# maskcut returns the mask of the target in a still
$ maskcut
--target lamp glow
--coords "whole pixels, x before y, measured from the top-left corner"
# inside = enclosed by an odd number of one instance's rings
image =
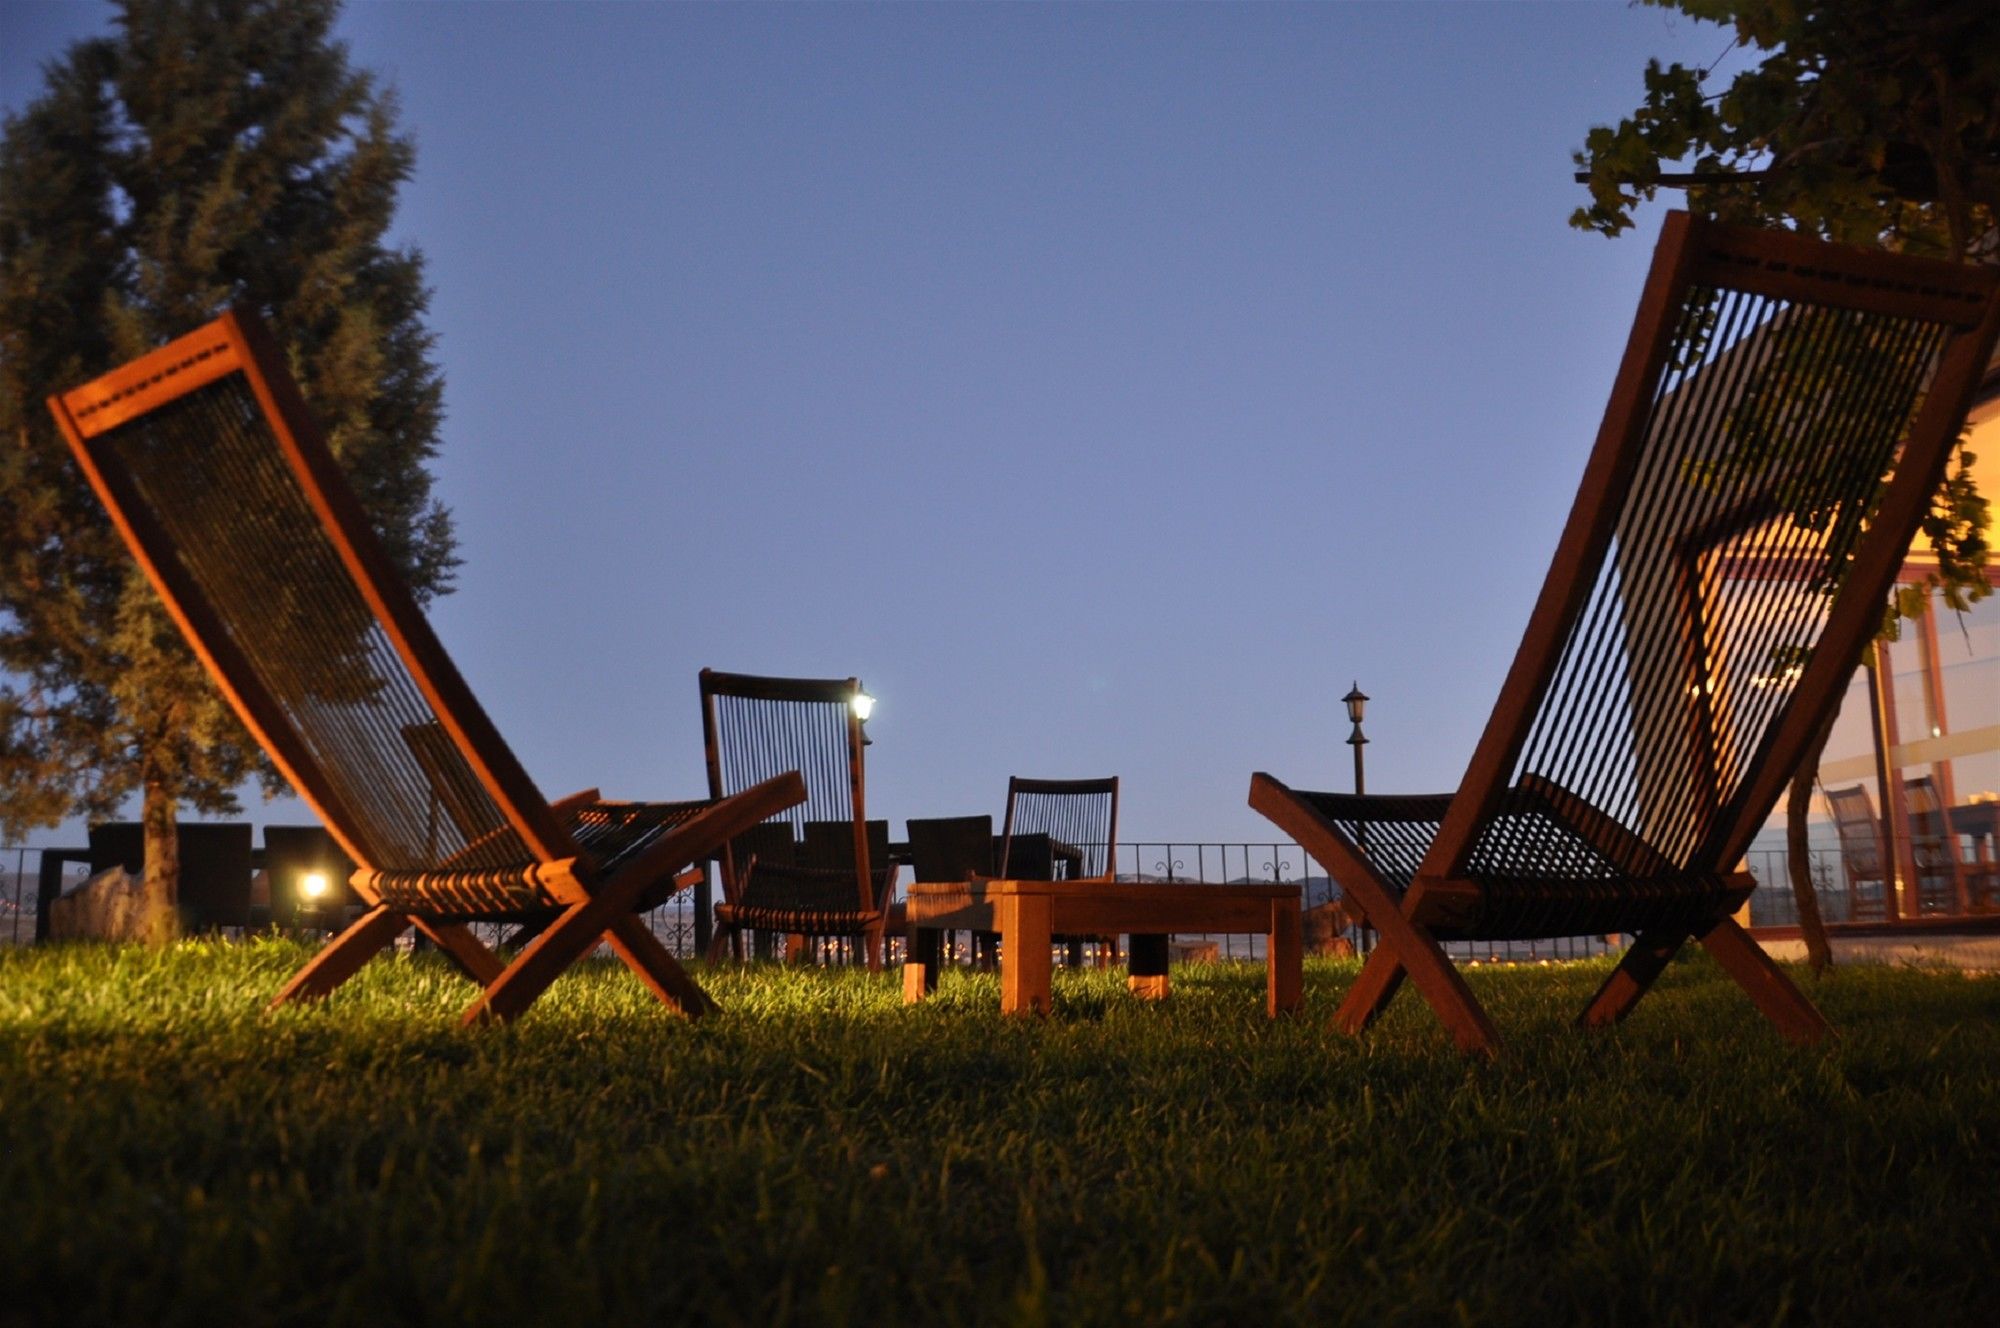
[[[850,700],[850,705],[857,719],[864,723],[869,719],[876,703],[876,699],[864,691],[857,690]]]
[[[323,872],[310,871],[303,874],[300,880],[300,894],[305,899],[317,899],[325,895],[329,888],[329,880]]]

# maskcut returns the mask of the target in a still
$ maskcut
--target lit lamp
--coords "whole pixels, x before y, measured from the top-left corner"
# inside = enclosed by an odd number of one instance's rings
[[[1356,680],[1342,700],[1353,728],[1346,741],[1353,751],[1355,793],[1357,797],[1365,794],[1364,761],[1363,750],[1368,741],[1361,728],[1366,704],[1370,698],[1360,691]],[[1372,926],[1364,920],[1360,928],[1359,945],[1364,954],[1373,951]],[[1369,850],[1365,821],[1357,827],[1357,845],[1365,857]]]
[[[1355,791],[1358,796],[1365,793],[1363,748],[1369,741],[1362,732],[1362,723],[1366,704],[1370,698],[1360,691],[1356,682],[1342,699],[1353,727],[1350,736],[1345,740],[1353,749]]]
[[[863,746],[872,745],[872,740],[867,735],[865,726],[876,704],[876,698],[857,688],[850,700],[850,706],[862,728],[862,736]]]
[[[329,889],[329,880],[325,873],[315,870],[303,873],[299,881],[299,894],[303,900],[317,902],[325,896]]]

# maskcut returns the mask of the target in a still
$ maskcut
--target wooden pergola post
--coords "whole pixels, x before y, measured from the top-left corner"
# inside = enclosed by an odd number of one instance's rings
[[[1885,920],[1892,923],[1916,916],[1918,908],[1905,909],[1906,895],[1914,903],[1919,886],[1910,839],[1908,812],[1897,768],[1891,756],[1900,741],[1888,643],[1878,640],[1873,643],[1870,688],[1871,717],[1881,809]]]

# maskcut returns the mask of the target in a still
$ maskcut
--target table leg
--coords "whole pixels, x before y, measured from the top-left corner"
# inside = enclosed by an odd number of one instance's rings
[[[1052,904],[1047,895],[1014,895],[1001,899],[998,906],[1001,952],[1002,1014],[1046,1014],[1050,1011]]]
[[[1138,998],[1151,1000],[1164,999],[1169,993],[1169,935],[1134,933],[1129,937],[1127,988]]]
[[[915,1003],[936,990],[944,933],[939,930],[914,926],[909,927],[908,958],[903,970],[905,1003]]]
[[[1302,933],[1300,900],[1294,897],[1273,901],[1270,930],[1267,936],[1268,1014],[1272,1017],[1296,1011],[1302,1003]]]

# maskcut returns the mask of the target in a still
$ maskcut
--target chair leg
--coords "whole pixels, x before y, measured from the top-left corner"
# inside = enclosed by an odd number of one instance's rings
[[[617,918],[628,911],[630,902],[599,895],[565,909],[558,919],[515,958],[463,1015],[461,1022],[466,1025],[491,1020],[506,1022],[518,1016],[556,978],[609,932]]]
[[[1360,1035],[1381,1014],[1400,989],[1407,972],[1388,946],[1379,944],[1371,953],[1360,974],[1337,1010],[1334,1020],[1336,1028],[1351,1035]]]
[[[1336,1028],[1358,1034],[1384,1009],[1405,976],[1412,980],[1462,1050],[1490,1056],[1498,1055],[1499,1035],[1461,975],[1431,935],[1397,913],[1378,922],[1380,941],[1335,1017]]]
[[[270,1009],[298,1000],[323,998],[350,977],[378,952],[392,943],[413,921],[405,914],[378,906],[364,915],[320,950],[287,983],[270,1003]]]
[[[1401,929],[1415,934],[1416,945],[1404,941],[1400,957],[1411,979],[1446,1026],[1460,1050],[1496,1056],[1500,1045],[1498,1033],[1457,969],[1430,934],[1405,922]],[[1394,945],[1388,928],[1381,931],[1385,946]]]
[[[1650,988],[1689,938],[1683,929],[1644,932],[1635,937],[1625,956],[1608,977],[1577,1019],[1579,1026],[1592,1028],[1607,1027],[1621,1020]]]
[[[721,1008],[717,1002],[693,980],[647,926],[636,915],[627,913],[615,921],[607,937],[614,951],[666,1005],[693,1019]]]
[[[1460,975],[1427,929],[1412,922],[1378,870],[1354,844],[1304,808],[1289,791],[1260,773],[1252,778],[1250,805],[1293,834],[1311,858],[1325,866],[1340,883],[1345,897],[1379,933],[1380,942],[1337,1018],[1337,1025],[1355,1032],[1366,1025],[1394,993],[1404,968],[1462,1049],[1494,1056],[1499,1046],[1498,1034]]]
[[[451,924],[429,921],[419,918],[414,922],[420,933],[426,936],[453,961],[462,973],[477,985],[484,987],[496,980],[504,970],[505,964],[462,924]]]
[[[1727,918],[1700,938],[1702,944],[1724,969],[1743,987],[1751,999],[1789,1041],[1804,1045],[1816,1045],[1837,1038],[1835,1029],[1736,921]]]

